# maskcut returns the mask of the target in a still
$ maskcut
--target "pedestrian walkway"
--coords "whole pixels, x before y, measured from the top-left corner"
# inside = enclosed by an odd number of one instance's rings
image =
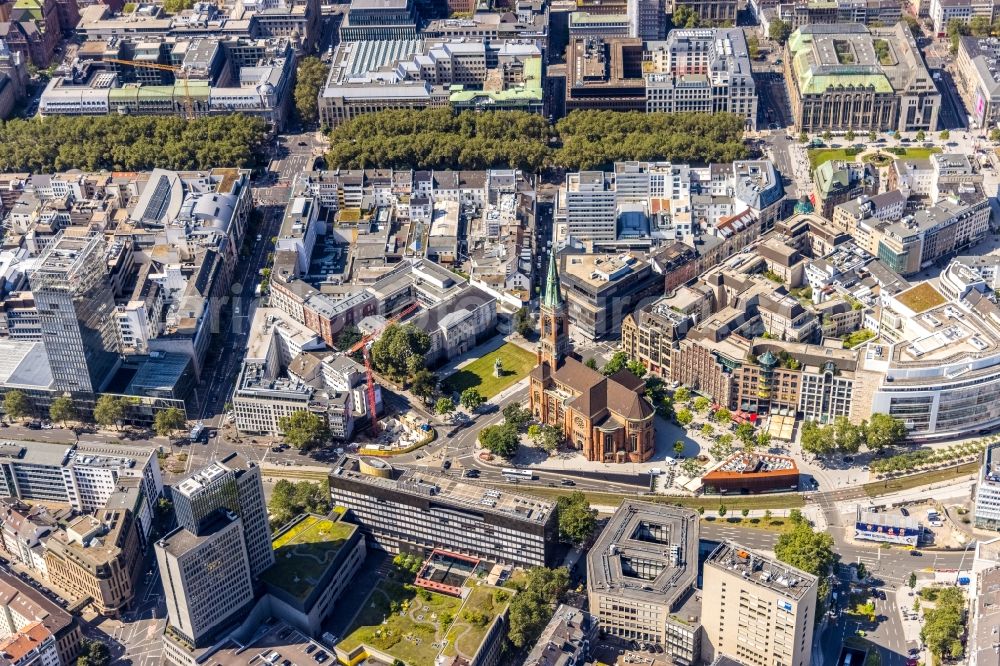
[[[837,502],[834,507],[841,514],[853,512],[857,504],[888,506],[914,502],[924,502],[930,499],[940,502],[965,500],[970,497],[974,483],[974,479],[963,479],[957,481],[953,480],[940,482],[876,497],[865,500],[849,500]]]
[[[487,400],[488,404],[502,405],[512,396],[520,391],[524,391],[528,388],[529,378],[525,377],[503,390],[499,393]]]

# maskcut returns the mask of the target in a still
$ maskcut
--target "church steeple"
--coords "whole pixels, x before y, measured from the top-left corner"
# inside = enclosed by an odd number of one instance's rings
[[[553,251],[550,255],[547,279],[540,307],[540,333],[538,349],[538,364],[547,363],[554,368],[559,366],[569,350],[565,304],[561,292],[555,254]]]
[[[551,252],[547,278],[542,302],[542,306],[552,308],[558,308],[562,307],[562,300],[561,291],[557,269],[555,252]]]

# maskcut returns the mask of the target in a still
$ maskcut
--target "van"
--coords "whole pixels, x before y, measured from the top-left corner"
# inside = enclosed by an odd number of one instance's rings
[[[662,474],[663,473],[661,469],[659,468],[652,468],[649,473],[654,476],[657,476]]]

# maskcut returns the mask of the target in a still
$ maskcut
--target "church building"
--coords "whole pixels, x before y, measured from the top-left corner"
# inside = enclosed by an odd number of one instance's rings
[[[571,446],[584,454],[588,460],[606,462],[641,462],[651,459],[655,449],[654,422],[655,409],[643,394],[644,382],[626,369],[607,377],[570,356],[566,304],[562,296],[554,252],[550,257],[547,280],[540,309],[540,338],[538,348],[538,364],[530,374],[529,404],[533,416],[541,422],[560,427]]]

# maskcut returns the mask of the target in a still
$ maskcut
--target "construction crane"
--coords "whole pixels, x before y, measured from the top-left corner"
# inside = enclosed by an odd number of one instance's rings
[[[389,326],[398,322],[412,313],[419,307],[415,302],[388,320],[385,327],[370,333],[346,350],[348,356],[362,350],[366,374],[368,406],[370,415],[373,435],[378,432],[378,423],[376,411],[376,399],[372,367],[370,357],[370,346],[379,335]]]
[[[175,78],[180,78],[183,83],[184,99],[183,103],[185,112],[185,116],[189,121],[195,117],[193,101],[189,89],[187,74],[186,70],[181,67],[157,63],[111,58],[105,58],[101,61],[111,63],[126,65],[134,67],[142,67],[162,71],[169,71],[173,73]]]

